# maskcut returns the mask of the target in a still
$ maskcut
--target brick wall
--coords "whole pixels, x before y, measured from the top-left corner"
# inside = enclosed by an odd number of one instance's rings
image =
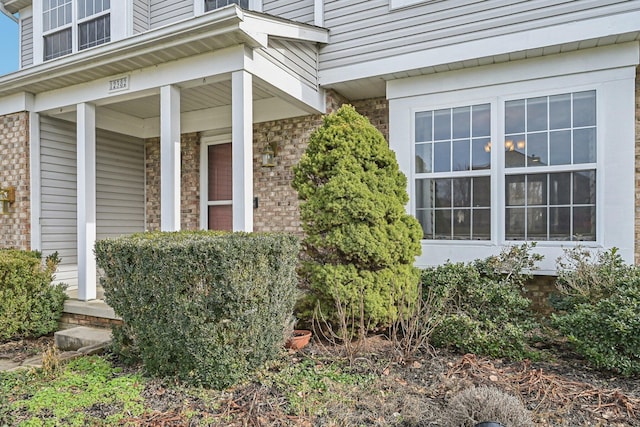
[[[199,133],[181,134],[181,230],[195,230],[199,229],[200,218],[199,193],[200,144]],[[160,229],[160,138],[150,138],[145,141],[146,206],[147,231],[155,231]]]
[[[635,119],[635,225],[635,243],[634,252],[635,264],[640,264],[640,67],[637,67],[635,84],[636,84],[635,96],[636,102]]]
[[[25,111],[0,117],[0,185],[3,189],[12,185],[15,189],[15,202],[10,206],[8,215],[0,215],[0,223],[2,227],[2,234],[0,238],[0,247],[8,247],[22,249],[30,249],[30,178],[29,155],[29,116]]]

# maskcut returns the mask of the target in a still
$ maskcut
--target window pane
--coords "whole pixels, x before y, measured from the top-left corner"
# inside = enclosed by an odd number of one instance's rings
[[[459,108],[453,108],[453,139],[464,138],[469,138],[471,135],[471,107],[463,107]]]
[[[563,129],[571,127],[571,94],[562,94],[564,95],[549,96],[549,118],[550,122],[549,129]]]
[[[571,208],[567,207],[558,208],[556,207],[549,208],[549,240],[570,240],[571,232]]]
[[[525,179],[524,175],[514,175],[505,177],[506,193],[506,206],[525,206]]]
[[[490,169],[491,165],[491,143],[489,138],[481,138],[472,140],[472,170],[481,170]]]
[[[420,112],[415,114],[415,136],[416,142],[421,142],[432,141],[432,112]]]
[[[417,144],[416,146],[415,169],[417,173],[428,173],[432,171],[431,165],[432,157],[432,144]]]
[[[435,198],[435,206],[439,208],[442,207],[451,207],[452,204],[451,199],[451,179],[437,179],[433,180],[434,184]]]
[[[453,206],[458,207],[471,207],[471,178],[461,178],[452,180],[453,188]]]
[[[453,144],[453,171],[459,171],[470,170],[470,140],[454,141]]]
[[[586,129],[577,129],[573,131],[574,144],[573,142],[574,150],[574,164],[583,163],[594,163],[596,160],[596,132],[595,128],[588,128]]]
[[[453,240],[469,240],[471,236],[471,209],[456,209],[453,213]]]
[[[48,35],[44,37],[44,60],[48,60],[68,54],[72,52],[72,42],[71,38],[72,36],[71,29],[69,28],[53,34]]]
[[[550,154],[549,165],[556,165],[571,164],[571,131],[555,131],[550,133]]]
[[[416,211],[416,217],[422,227],[423,233],[423,239],[434,239],[433,226],[433,210],[429,209],[430,210],[424,210],[420,209]]]
[[[231,144],[218,144],[208,146],[208,201],[221,201],[232,200],[232,184],[233,180],[232,171],[232,149]]]
[[[533,98],[527,99],[527,132],[539,131],[547,129],[547,97],[539,97],[537,98]]]
[[[574,240],[591,241],[595,241],[596,225],[595,217],[596,219],[595,207],[575,207],[573,211],[574,235]]]
[[[542,174],[538,175],[526,175],[527,189],[527,205],[540,205],[547,204],[547,174]]]
[[[525,167],[525,135],[514,135],[512,136],[505,137],[505,141],[504,145],[505,149],[505,165],[507,168],[512,167]]]
[[[553,174],[549,174],[549,205],[567,205],[571,204],[571,173],[555,173]]]
[[[440,142],[434,144],[434,172],[447,172],[451,170],[451,144],[448,142]]]
[[[575,93],[573,97],[573,106],[574,110],[573,115],[573,127],[592,126],[596,125],[596,91],[589,91],[587,92],[583,92]]]
[[[508,208],[505,212],[505,235],[506,239],[511,240],[525,240],[525,208]]]
[[[529,208],[526,213],[527,217],[527,240],[547,240],[547,208]]]
[[[573,204],[591,204],[595,205],[596,201],[596,176],[595,171],[586,171],[582,172],[576,172],[572,175],[574,180],[573,187]]]
[[[110,41],[110,15],[103,15],[93,20],[83,23],[78,26],[79,32],[78,31],[79,43],[78,49],[81,50],[102,44]]]
[[[515,101],[509,101],[505,103],[505,133],[508,134],[517,133],[521,133],[525,131],[525,100],[517,100]]]
[[[547,134],[545,133],[528,134],[526,144],[527,160],[527,166],[531,167],[548,165],[547,146]]]
[[[491,135],[491,115],[490,104],[483,104],[481,105],[476,105],[472,107],[472,137],[487,137]]]
[[[473,223],[472,238],[476,240],[486,240],[491,238],[491,217],[489,209],[473,209]]]
[[[434,116],[434,140],[451,140],[451,110],[447,109],[448,110],[439,110],[435,111]]]
[[[223,205],[219,206],[208,206],[208,225],[210,230],[218,230],[231,231],[233,223],[232,205]]]
[[[491,201],[491,194],[490,177],[473,177],[473,202],[472,206],[477,207],[490,207]]]
[[[451,210],[435,210],[435,224],[434,237],[437,239],[451,239]]]
[[[420,209],[421,208],[429,208],[433,207],[432,201],[433,199],[433,191],[431,187],[433,185],[433,181],[428,179],[417,179],[416,182],[416,207]]]

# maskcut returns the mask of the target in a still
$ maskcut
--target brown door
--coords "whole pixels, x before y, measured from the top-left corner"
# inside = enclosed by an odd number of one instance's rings
[[[232,152],[231,143],[208,145],[208,229],[213,230],[224,230],[231,231],[233,225],[232,218]]]

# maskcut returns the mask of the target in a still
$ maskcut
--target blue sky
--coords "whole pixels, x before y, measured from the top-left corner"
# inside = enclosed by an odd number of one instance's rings
[[[0,75],[3,75],[18,69],[18,24],[14,22],[2,13],[0,13]]]

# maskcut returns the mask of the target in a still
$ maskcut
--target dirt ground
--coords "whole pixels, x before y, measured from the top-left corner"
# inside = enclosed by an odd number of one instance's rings
[[[474,385],[495,387],[516,397],[531,411],[536,426],[640,426],[640,378],[623,378],[589,369],[579,357],[566,350],[547,362],[516,362],[478,357],[472,354],[462,355],[441,351],[409,361],[399,361],[389,344],[384,339],[372,339],[365,355],[351,359],[354,371],[374,375],[377,380],[365,389],[354,388],[334,398],[321,414],[295,416],[287,415],[287,401],[275,388],[254,381],[217,394],[215,406],[210,398],[203,398],[187,392],[184,388],[170,386],[161,380],[149,381],[144,392],[148,413],[143,419],[130,420],[133,424],[153,426],[209,425],[244,426],[443,426],[442,415],[448,401],[459,392]],[[0,358],[27,358],[44,350],[52,341],[51,337],[0,344]],[[299,363],[306,358],[324,360],[344,350],[312,343],[300,352],[290,353],[288,363]],[[191,411],[190,419],[185,417],[185,406]],[[98,408],[108,413],[111,408]]]

